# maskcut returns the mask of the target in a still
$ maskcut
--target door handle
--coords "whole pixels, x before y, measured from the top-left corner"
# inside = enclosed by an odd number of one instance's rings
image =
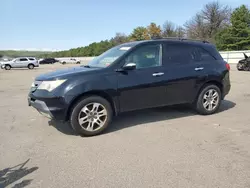
[[[164,73],[162,72],[158,72],[160,73],[154,73],[151,75],[155,77],[164,75]]]
[[[197,71],[202,70],[205,68],[203,67],[198,67],[193,70]]]

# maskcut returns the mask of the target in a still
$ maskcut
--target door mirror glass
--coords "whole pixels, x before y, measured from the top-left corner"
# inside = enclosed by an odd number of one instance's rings
[[[136,64],[134,63],[128,63],[122,68],[125,70],[132,70],[136,69]]]

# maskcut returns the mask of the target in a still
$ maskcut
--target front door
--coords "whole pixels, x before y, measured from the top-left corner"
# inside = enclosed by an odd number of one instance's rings
[[[13,67],[18,68],[27,67],[28,65],[28,59],[26,58],[18,58],[18,60],[17,58],[13,64]]]
[[[136,69],[118,73],[118,89],[120,105],[120,110],[121,112],[133,110],[153,107],[163,105],[165,100],[164,97],[164,93],[165,89],[163,84],[164,82],[164,69],[162,65],[162,45],[158,43],[159,44],[147,44],[143,46],[139,47],[125,58],[124,63],[125,65],[129,63],[136,63]]]

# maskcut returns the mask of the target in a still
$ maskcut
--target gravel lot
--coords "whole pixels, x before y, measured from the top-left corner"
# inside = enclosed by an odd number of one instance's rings
[[[0,187],[57,187],[64,188],[75,187],[79,188],[90,187],[115,187],[164,187],[171,188],[182,187],[189,188],[200,187],[241,188],[250,187],[250,118],[249,114],[250,96],[250,72],[239,72],[232,69],[231,76],[232,90],[223,102],[219,113],[209,116],[201,116],[184,107],[161,108],[141,111],[134,113],[127,113],[116,118],[107,132],[99,136],[88,138],[75,136],[66,124],[52,122],[41,115],[27,104],[27,95],[31,84],[36,75],[64,67],[63,65],[42,65],[38,68],[33,70],[21,69],[8,71],[0,70]]]

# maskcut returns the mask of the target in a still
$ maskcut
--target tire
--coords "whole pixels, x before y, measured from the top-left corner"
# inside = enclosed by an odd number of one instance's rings
[[[244,70],[241,68],[240,69],[240,64],[238,62],[237,66],[237,70],[240,71]]]
[[[73,129],[76,133],[81,135],[84,136],[94,136],[99,134],[103,132],[108,126],[111,122],[112,121],[113,111],[111,106],[109,102],[105,99],[101,97],[97,96],[88,96],[90,97],[85,97],[78,101],[74,106],[71,111],[70,118],[70,124]],[[79,120],[80,119],[84,120],[85,123],[80,123],[83,125],[80,125]],[[97,111],[102,112],[99,118],[97,118],[98,114]],[[94,104],[97,108],[93,110]],[[97,107],[98,104],[101,105]],[[106,116],[104,115],[102,114],[106,114]],[[91,127],[93,128],[91,131]],[[93,113],[96,112],[96,114]],[[88,112],[89,116],[87,114]]]
[[[207,85],[205,85],[201,90],[198,96],[195,104],[195,108],[198,113],[204,115],[208,115],[213,114],[217,112],[220,106],[222,98],[221,93],[221,91],[218,86],[211,84]],[[209,91],[213,91],[210,99],[209,96],[208,98],[209,93],[210,95]],[[217,98],[215,97],[215,99],[213,100],[213,97],[216,96],[217,96]],[[217,101],[215,102],[211,102],[214,101]],[[215,94],[216,92],[217,94],[217,95]],[[208,101],[212,101],[210,102]],[[206,98],[208,99],[205,99]]]
[[[7,64],[6,66],[5,64],[5,70],[11,70],[11,66]]]
[[[79,60],[76,64],[80,64]]]
[[[66,62],[62,62],[63,65],[67,63]]]
[[[33,64],[29,64],[28,67],[28,69],[34,69],[34,65]]]

